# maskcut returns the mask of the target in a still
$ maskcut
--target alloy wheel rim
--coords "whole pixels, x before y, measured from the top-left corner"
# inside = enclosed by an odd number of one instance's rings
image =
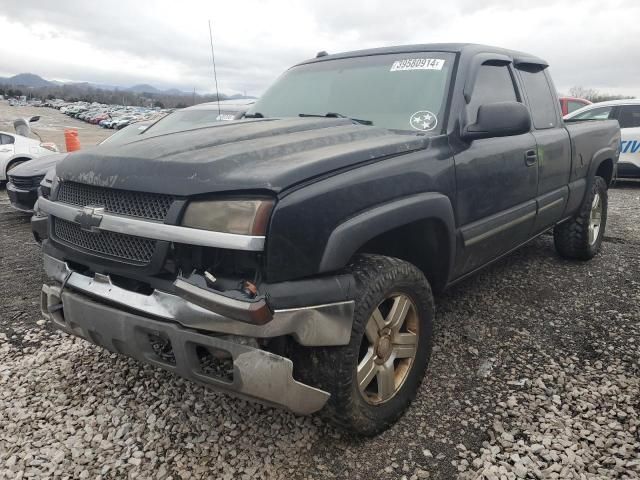
[[[396,293],[390,295],[376,307],[367,322],[360,352],[359,362],[357,368],[357,381],[360,392],[367,403],[377,405],[388,402],[394,397],[404,384],[415,360],[418,345],[419,323],[416,307],[411,299],[407,295]]]
[[[602,215],[602,203],[600,195],[596,193],[592,202],[590,214],[588,233],[589,233],[589,244],[592,245],[597,241],[601,225]]]

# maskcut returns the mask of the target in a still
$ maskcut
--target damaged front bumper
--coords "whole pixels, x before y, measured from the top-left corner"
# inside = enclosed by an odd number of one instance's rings
[[[259,325],[242,322],[192,303],[177,295],[155,289],[151,295],[145,295],[125,289],[113,284],[108,275],[96,274],[92,277],[71,270],[66,262],[45,254],[43,256],[45,272],[49,278],[72,289],[83,293],[98,300],[107,302],[162,320],[172,321],[188,328],[213,332],[258,338],[271,338],[290,334],[297,342],[305,346],[328,346],[347,345],[350,339],[353,319],[354,301],[348,301],[297,308],[278,309],[274,311],[272,320],[265,324]]]
[[[221,338],[195,332],[170,323],[154,320],[120,310],[95,302],[84,296],[66,290],[62,292],[60,287],[44,285],[42,296],[42,312],[58,328],[70,334],[78,336],[114,352],[128,355],[143,362],[149,363],[189,379],[241,397],[267,404],[286,408],[297,414],[310,414],[322,409],[329,397],[328,393],[296,381],[293,377],[293,363],[288,359],[263,350]],[[208,371],[198,353],[199,348],[228,354],[233,362],[231,376],[223,378]],[[158,355],[154,347],[154,338],[165,338],[171,350],[171,357]]]
[[[321,409],[329,398],[328,393],[293,379],[293,362],[289,359],[239,341],[236,337],[267,338],[290,335],[302,345],[346,345],[350,339],[354,305],[354,301],[300,308],[275,310],[271,321],[263,325],[256,325],[232,319],[194,304],[176,295],[156,290],[149,296],[115,286],[107,275],[96,274],[92,277],[71,270],[67,263],[45,254],[44,263],[46,273],[54,282],[43,286],[41,304],[42,314],[60,329],[111,350],[160,367],[197,382],[249,399],[286,408],[297,414],[309,414]],[[222,378],[204,368],[199,353],[203,350],[221,352],[232,361],[230,378]],[[153,339],[163,338],[170,347],[171,361],[156,352]]]

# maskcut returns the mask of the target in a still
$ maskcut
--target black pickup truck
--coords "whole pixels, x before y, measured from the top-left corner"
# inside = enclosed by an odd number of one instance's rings
[[[42,313],[62,330],[223,391],[308,414],[322,410],[343,427],[362,434],[374,434],[390,426],[411,402],[425,373],[432,347],[433,295],[552,228],[560,256],[588,260],[600,249],[607,217],[607,192],[619,154],[620,134],[616,121],[564,124],[546,62],[528,54],[480,45],[426,44],[319,56],[288,69],[239,121],[146,137],[131,143],[71,154],[59,164],[49,197],[40,199],[40,209],[49,215],[49,238],[43,243],[44,265],[50,281],[42,290]]]

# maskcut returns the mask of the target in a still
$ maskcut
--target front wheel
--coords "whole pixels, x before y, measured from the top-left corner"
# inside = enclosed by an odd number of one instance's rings
[[[376,255],[361,255],[356,258],[350,268],[356,282],[354,322],[349,345],[341,347],[295,347],[294,364],[301,380],[329,392],[331,396],[324,412],[328,418],[339,426],[358,434],[374,435],[388,428],[401,416],[413,399],[422,380],[431,354],[432,340],[433,298],[428,281],[416,267],[402,260]]]
[[[588,260],[592,258],[599,252],[604,235],[607,219],[608,197],[607,182],[601,177],[595,176],[590,191],[586,194],[579,212],[571,219],[559,225],[554,228],[554,242],[556,249],[561,256],[572,259]]]

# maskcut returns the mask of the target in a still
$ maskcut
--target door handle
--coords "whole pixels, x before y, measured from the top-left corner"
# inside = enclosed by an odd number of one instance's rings
[[[536,163],[537,159],[537,154],[536,150],[529,150],[525,152],[525,164],[528,166],[532,166]]]

